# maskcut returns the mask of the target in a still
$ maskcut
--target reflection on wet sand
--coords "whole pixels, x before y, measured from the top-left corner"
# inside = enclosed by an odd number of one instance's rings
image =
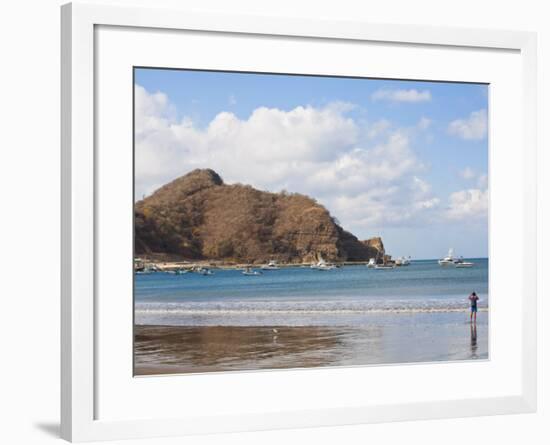
[[[345,359],[344,344],[353,329],[322,327],[226,327],[219,326],[201,327],[158,326],[136,326],[135,335],[135,375],[237,370],[241,369],[267,369],[326,366]],[[368,338],[373,341],[380,337],[377,327],[369,331]]]
[[[477,327],[476,323],[471,323],[470,326],[470,341],[471,357],[473,358],[477,358],[477,352],[478,348],[477,343]]]
[[[373,316],[361,325],[349,326],[179,326],[135,325],[135,375],[150,375],[247,370],[362,365],[484,359],[488,359],[488,328],[486,314],[481,314],[476,323],[470,324],[466,313],[404,315]]]

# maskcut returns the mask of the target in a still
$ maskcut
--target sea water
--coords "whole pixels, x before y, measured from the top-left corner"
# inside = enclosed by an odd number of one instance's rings
[[[470,268],[442,267],[434,260],[413,261],[410,265],[387,270],[368,268],[364,265],[345,266],[332,270],[322,271],[305,267],[291,267],[265,271],[259,276],[244,276],[241,270],[213,269],[214,275],[202,275],[195,273],[177,275],[160,272],[135,275],[135,323],[141,325],[201,326],[362,326],[383,316],[385,325],[414,323],[432,314],[440,314],[435,318],[430,316],[430,323],[445,323],[469,309],[468,297],[474,290],[480,298],[478,305],[483,312],[488,308],[488,259],[467,259],[475,265]]]

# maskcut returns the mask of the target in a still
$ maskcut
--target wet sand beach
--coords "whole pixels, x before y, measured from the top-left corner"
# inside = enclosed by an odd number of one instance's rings
[[[470,325],[468,312],[377,315],[369,316],[362,325],[344,326],[179,326],[135,325],[135,376],[151,375],[271,369],[366,365],[482,359],[488,359],[488,335],[487,312],[478,313],[477,325]]]

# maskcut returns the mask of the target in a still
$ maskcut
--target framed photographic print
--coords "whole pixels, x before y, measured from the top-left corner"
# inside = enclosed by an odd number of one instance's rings
[[[204,14],[186,11],[73,4],[62,7],[62,225],[62,437],[75,441],[299,427],[534,411],[536,404],[536,251],[535,36],[529,33]]]

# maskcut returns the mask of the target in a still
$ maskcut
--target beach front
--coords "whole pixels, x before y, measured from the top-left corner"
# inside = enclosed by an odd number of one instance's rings
[[[436,261],[414,261],[410,266],[386,270],[369,269],[365,265],[347,266],[328,271],[294,267],[268,271],[256,276],[245,276],[240,270],[216,269],[208,276],[192,273],[176,275],[160,272],[136,276],[135,329],[135,375],[145,375],[338,366],[350,366],[488,359],[488,259],[472,259],[476,266],[466,269],[441,267]],[[478,319],[474,325],[470,323],[468,295],[474,288],[480,296]]]

